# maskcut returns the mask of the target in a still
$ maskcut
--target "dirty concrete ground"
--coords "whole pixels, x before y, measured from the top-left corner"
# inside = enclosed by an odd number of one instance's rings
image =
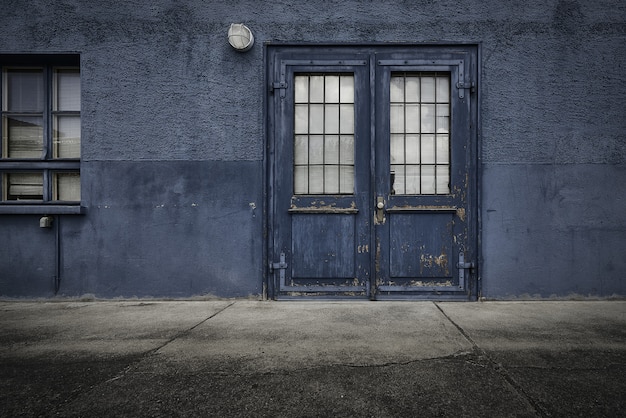
[[[87,302],[63,300],[30,302],[0,301],[0,416],[129,417],[211,416],[280,417],[352,416],[365,417],[618,417],[626,414],[626,301],[444,303],[440,302],[323,302],[205,301],[99,301]]]

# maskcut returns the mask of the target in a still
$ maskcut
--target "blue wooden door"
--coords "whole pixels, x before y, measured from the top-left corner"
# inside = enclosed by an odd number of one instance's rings
[[[466,299],[476,296],[475,274],[471,263],[476,255],[475,158],[475,97],[472,93],[472,74],[475,70],[475,51],[470,48],[330,47],[268,47],[268,125],[269,231],[269,293],[275,298],[323,296],[379,299],[414,298]]]

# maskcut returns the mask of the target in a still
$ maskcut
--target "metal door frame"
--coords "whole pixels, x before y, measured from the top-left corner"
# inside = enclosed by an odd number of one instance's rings
[[[481,180],[480,110],[480,94],[479,83],[480,79],[481,47],[480,43],[469,43],[379,44],[319,44],[297,43],[266,43],[264,50],[265,72],[265,99],[263,114],[266,123],[264,164],[265,168],[264,230],[267,238],[263,250],[263,259],[267,261],[263,270],[263,294],[265,299],[276,299],[278,295],[274,277],[276,271],[284,266],[284,260],[274,259],[274,249],[273,226],[277,215],[274,211],[274,166],[275,144],[274,131],[276,127],[274,103],[274,94],[280,94],[284,80],[275,80],[272,62],[279,54],[289,52],[304,58],[307,53],[333,53],[343,56],[348,61],[359,55],[368,54],[373,57],[378,53],[400,53],[430,51],[439,54],[444,59],[446,53],[462,50],[468,52],[471,57],[471,74],[466,81],[459,80],[461,91],[467,92],[470,102],[470,135],[468,149],[471,183],[467,205],[475,218],[468,225],[468,245],[473,246],[472,263],[461,259],[456,267],[464,269],[464,275],[471,277],[467,279],[468,286],[463,295],[453,294],[435,289],[431,292],[421,292],[417,294],[399,294],[384,299],[435,300],[475,300],[481,295],[481,279],[480,274],[482,262],[481,246],[480,189]],[[375,135],[375,91],[376,63],[372,57],[369,61],[371,82],[370,119],[370,166],[371,188],[375,189],[375,175],[374,171],[376,142]],[[369,274],[369,298],[375,300],[376,274]],[[375,224],[370,224],[370,250],[375,248]],[[375,272],[375,255],[370,257],[370,271]],[[319,296],[294,297],[299,300],[319,299]],[[324,295],[320,298],[335,298],[331,295]],[[354,296],[347,298],[354,300]]]

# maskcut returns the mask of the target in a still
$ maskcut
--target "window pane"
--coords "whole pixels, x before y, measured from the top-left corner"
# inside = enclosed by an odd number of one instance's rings
[[[324,164],[339,164],[339,155],[340,151],[339,144],[339,136],[333,135],[325,135],[324,156]]]
[[[323,192],[324,181],[323,170],[324,167],[321,165],[317,165],[315,166],[309,166],[309,182],[308,186],[310,194],[322,194]]]
[[[8,173],[4,175],[4,188],[5,192],[3,196],[5,200],[43,200],[43,173]]]
[[[436,133],[445,133],[449,132],[449,105],[445,104],[441,105],[437,104],[436,107],[437,116],[436,119]]]
[[[329,75],[325,77],[325,103],[339,103],[339,76]]]
[[[435,77],[421,76],[421,103],[435,103]]]
[[[326,133],[335,134],[339,133],[339,105],[325,105],[325,117],[324,122],[325,126],[324,131]]]
[[[405,161],[404,156],[405,158],[404,139],[405,141],[404,135],[400,134],[392,134],[390,140],[390,152],[391,164],[403,164]]]
[[[80,175],[77,173],[55,173],[53,177],[53,200],[66,201],[80,201],[81,194],[80,185]]]
[[[350,194],[354,193],[354,165],[341,165],[340,168],[340,193],[345,194]]]
[[[78,69],[55,69],[56,90],[55,88],[56,96],[54,101],[55,105],[55,110],[62,111],[80,111],[81,104],[80,85],[80,75]]]
[[[420,96],[420,78],[413,76],[406,76],[406,102],[417,103],[421,100],[419,98]]]
[[[308,166],[294,166],[294,194],[308,194]]]
[[[308,136],[304,135],[296,135],[295,139],[294,156],[294,161],[296,165],[307,164],[308,162]]]
[[[354,136],[350,135],[344,135],[340,137],[340,164],[347,164],[354,165]]]
[[[354,76],[340,76],[340,97],[341,103],[354,103]]]
[[[325,165],[324,168],[325,173],[324,174],[325,179],[324,182],[324,193],[329,194],[335,194],[339,193],[339,166],[335,165]]]
[[[340,107],[340,133],[347,134],[354,134],[354,104],[341,104]]]
[[[3,143],[6,144],[3,151],[3,156],[7,158],[41,158],[43,150],[43,118],[35,116],[34,117],[24,116],[5,116],[3,119]]]
[[[43,70],[39,69],[25,70],[14,70],[10,69],[6,71],[7,88],[6,89],[7,99],[2,101],[6,106],[4,110],[12,112],[43,112],[45,101],[44,97]]]
[[[324,104],[310,104],[309,127],[309,133],[316,133],[320,134],[324,132]]]
[[[294,81],[295,87],[295,103],[308,103],[308,76],[296,76]]]
[[[435,135],[422,135],[421,140],[421,164],[435,164]]]
[[[405,194],[405,165],[391,165],[391,170],[393,181],[391,185],[391,194]]]
[[[406,135],[405,142],[405,147],[406,151],[405,160],[407,164],[420,164],[420,150],[419,135]]]
[[[405,169],[406,170],[405,189],[404,194],[420,194],[420,165],[407,165]]]
[[[420,109],[419,104],[406,104],[405,123],[405,133],[420,133]]]
[[[439,76],[436,80],[436,97],[438,103],[449,103],[449,91],[450,87],[449,82],[449,77],[443,77]]]
[[[391,104],[390,109],[390,133],[404,133],[404,104]]]
[[[295,105],[295,118],[294,125],[295,133],[300,134],[308,134],[308,105],[305,104],[301,105]]]
[[[437,178],[436,185],[437,190],[436,191],[437,194],[450,194],[449,179],[449,165],[438,165],[436,168],[436,174]]]
[[[435,165],[421,165],[421,194],[435,194],[436,191],[435,186]]]
[[[447,134],[439,134],[436,138],[437,143],[436,156],[437,164],[448,164],[450,160],[449,159],[449,138]]]
[[[428,133],[435,133],[435,105],[429,104],[423,104],[421,107],[421,132]]]
[[[80,129],[80,116],[57,116],[53,119],[55,120],[54,135],[54,158],[80,158],[80,138],[81,134]]]
[[[310,81],[309,102],[314,103],[323,103],[324,99],[324,76],[318,75],[310,76]]]
[[[404,102],[404,77],[398,76],[392,76],[390,80],[390,101],[393,102],[400,102],[400,103]]]
[[[324,164],[323,156],[324,158],[323,150],[324,152],[324,136],[320,135],[311,135],[309,138],[309,164]]]

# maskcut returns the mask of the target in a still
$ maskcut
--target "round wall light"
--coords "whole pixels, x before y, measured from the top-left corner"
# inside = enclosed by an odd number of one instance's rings
[[[228,33],[228,39],[231,46],[238,51],[243,52],[248,51],[253,45],[254,41],[254,37],[251,31],[248,27],[243,24],[236,24],[234,23],[230,25]]]

